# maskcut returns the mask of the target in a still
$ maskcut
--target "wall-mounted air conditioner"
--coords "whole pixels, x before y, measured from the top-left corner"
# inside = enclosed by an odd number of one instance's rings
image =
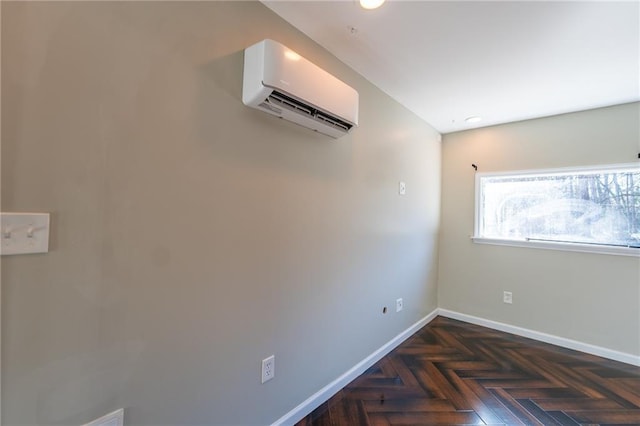
[[[243,104],[288,120],[335,138],[342,136],[358,125],[358,116],[359,96],[357,91],[317,66],[281,44],[271,40],[264,40],[244,50]]]

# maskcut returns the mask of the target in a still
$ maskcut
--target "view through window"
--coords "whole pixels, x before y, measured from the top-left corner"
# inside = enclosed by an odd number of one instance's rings
[[[636,165],[626,165],[551,172],[542,171],[513,174],[478,174],[476,201],[477,215],[475,236],[481,238],[510,240],[571,243],[640,248],[640,168]]]

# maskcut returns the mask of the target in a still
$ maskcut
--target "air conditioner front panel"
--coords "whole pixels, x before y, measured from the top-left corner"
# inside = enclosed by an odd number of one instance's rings
[[[273,114],[334,137],[340,137],[358,124],[358,92],[330,74],[286,47],[272,40],[264,40],[245,50],[243,86],[243,102],[247,105]],[[312,117],[307,110],[312,110]]]
[[[358,107],[358,92],[326,71],[281,44],[271,40],[264,40],[264,66],[263,85],[270,87],[311,104],[317,108],[335,115],[357,125]]]

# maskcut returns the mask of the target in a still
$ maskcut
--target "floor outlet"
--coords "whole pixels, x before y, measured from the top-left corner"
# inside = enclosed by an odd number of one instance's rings
[[[402,298],[398,298],[396,301],[396,312],[400,312],[403,308],[403,300]]]
[[[512,304],[513,299],[512,298],[512,292],[504,291],[503,294],[503,302],[507,304]]]
[[[274,378],[275,374],[275,356],[274,355],[262,360],[262,366],[261,383],[264,383]]]

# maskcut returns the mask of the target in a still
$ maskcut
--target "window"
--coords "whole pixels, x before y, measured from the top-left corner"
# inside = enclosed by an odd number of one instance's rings
[[[640,167],[635,164],[573,169],[535,171],[494,174],[478,173],[476,177],[476,217],[474,241],[487,243],[508,244],[585,251],[595,251],[618,254],[640,255]]]

